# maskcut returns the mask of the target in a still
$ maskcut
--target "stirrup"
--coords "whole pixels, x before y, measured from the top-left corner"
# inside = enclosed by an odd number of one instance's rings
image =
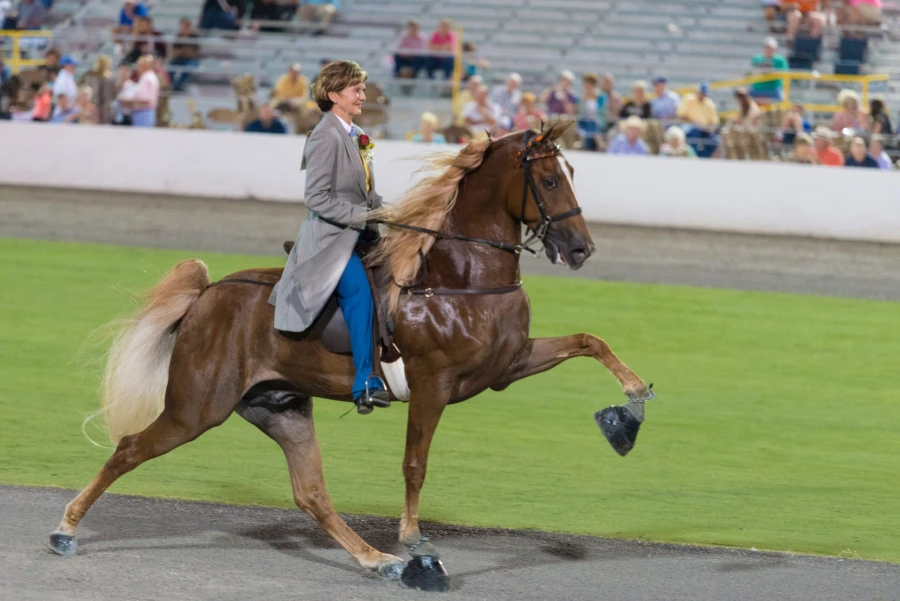
[[[365,397],[371,402],[373,406],[382,407],[390,407],[390,394],[384,381],[373,372],[366,379]],[[370,381],[375,380],[381,385],[381,388],[370,388]]]

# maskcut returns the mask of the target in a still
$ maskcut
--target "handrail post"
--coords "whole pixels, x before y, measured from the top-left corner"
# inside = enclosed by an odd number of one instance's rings
[[[462,49],[463,27],[458,27],[456,31],[457,34],[454,52],[454,64],[452,78],[452,98],[451,102],[453,118],[455,122],[461,111],[461,107],[458,106],[459,100],[460,86],[462,79]]]
[[[19,41],[20,41],[20,37],[18,33],[14,33],[12,36],[13,40],[13,73],[18,74],[20,70],[20,65],[21,55]]]

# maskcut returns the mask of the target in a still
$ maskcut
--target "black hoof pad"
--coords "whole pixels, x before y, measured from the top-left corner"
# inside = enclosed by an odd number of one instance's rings
[[[449,590],[449,576],[440,560],[431,556],[414,556],[407,564],[401,576],[402,582],[408,587],[429,592],[445,592]]]
[[[75,555],[77,547],[77,544],[74,536],[58,532],[55,532],[50,535],[49,545],[52,550],[59,555],[66,557]]]
[[[612,447],[620,456],[624,456],[633,449],[641,423],[625,406],[612,406],[595,413],[594,418],[606,438]]]

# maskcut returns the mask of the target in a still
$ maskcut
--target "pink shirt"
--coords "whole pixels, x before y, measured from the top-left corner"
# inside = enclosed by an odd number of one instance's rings
[[[874,6],[877,8],[882,8],[882,0],[850,0],[850,6],[856,6],[862,4],[869,4]]]
[[[420,34],[415,36],[408,34],[402,37],[398,45],[398,48],[403,49],[410,49],[419,50],[424,49],[426,45],[424,37]]]
[[[446,33],[443,33],[439,31],[435,31],[430,38],[430,44],[436,46],[444,46],[449,45],[451,50],[455,47],[456,41],[455,33],[451,31]]]
[[[139,79],[132,97],[133,101],[138,101],[142,103],[146,103],[146,108],[155,109],[158,103],[160,84],[157,75],[152,71],[146,71]]]

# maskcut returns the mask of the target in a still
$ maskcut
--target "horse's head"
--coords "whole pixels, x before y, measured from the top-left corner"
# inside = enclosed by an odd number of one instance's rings
[[[545,247],[549,259],[553,264],[567,265],[572,269],[578,269],[594,251],[595,247],[577,201],[574,189],[574,171],[562,154],[555,140],[561,135],[570,124],[559,123],[541,132],[527,131],[505,137],[503,142],[510,144],[515,157],[515,169],[506,188],[509,192],[505,202],[510,215],[527,226],[534,240],[539,240]]]

